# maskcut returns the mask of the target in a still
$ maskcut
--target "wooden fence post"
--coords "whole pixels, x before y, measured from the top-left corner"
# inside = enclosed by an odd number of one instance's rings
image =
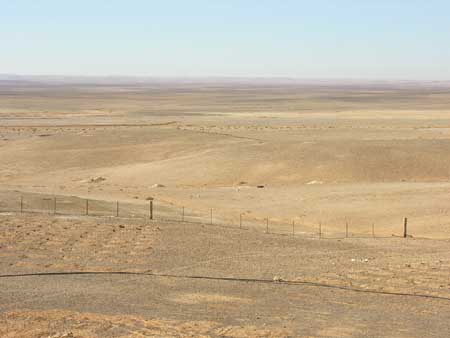
[[[210,212],[210,223],[212,226],[213,222],[213,210],[211,207]]]
[[[242,214],[240,214],[239,217],[239,226],[241,230],[242,228]]]
[[[348,238],[349,233],[348,229],[349,230],[348,220],[347,222],[346,220],[346,238]]]
[[[185,218],[185,208],[183,205],[182,210],[182,222],[184,222]]]
[[[407,224],[408,220],[405,216],[404,221],[404,230],[403,237],[406,238],[407,238]]]
[[[119,217],[119,201],[117,201],[116,204],[116,217]]]
[[[372,237],[375,238],[375,226],[373,222],[372,225]]]
[[[23,213],[23,196],[21,196],[20,201],[20,212]]]
[[[56,195],[54,198],[54,208],[53,213],[55,216],[56,212],[56,206],[57,202],[56,199]]]
[[[89,201],[90,200],[86,199],[86,204],[85,213],[87,217],[89,214]]]
[[[322,225],[320,221],[319,223],[319,239],[323,238],[322,237]]]
[[[295,236],[295,220],[293,220],[292,223],[292,235]]]
[[[149,203],[149,216],[150,220],[153,220],[153,200],[150,200]]]
[[[267,216],[266,221],[266,232],[268,235],[269,231],[269,219]]]

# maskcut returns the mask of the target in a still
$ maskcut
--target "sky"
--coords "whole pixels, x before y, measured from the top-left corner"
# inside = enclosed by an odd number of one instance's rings
[[[93,76],[114,75],[170,77],[202,77],[215,76],[238,77],[288,77],[306,79],[387,79],[412,80],[450,80],[450,1],[424,0],[308,0],[183,0],[0,0],[0,73],[30,75],[84,75]]]

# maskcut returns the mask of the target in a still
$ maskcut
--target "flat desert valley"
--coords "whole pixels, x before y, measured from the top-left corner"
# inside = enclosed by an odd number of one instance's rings
[[[0,81],[0,337],[11,337],[317,337],[450,337],[450,82],[352,82],[227,79],[188,80],[19,78]]]

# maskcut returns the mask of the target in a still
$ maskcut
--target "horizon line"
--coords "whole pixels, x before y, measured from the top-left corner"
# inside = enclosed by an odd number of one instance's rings
[[[36,74],[0,73],[0,81],[40,80],[55,81],[65,81],[86,80],[90,81],[101,80],[133,81],[133,80],[142,82],[149,81],[163,81],[168,82],[172,81],[211,82],[226,82],[230,83],[237,82],[249,82],[253,81],[258,82],[276,82],[298,84],[324,84],[333,82],[340,84],[413,84],[446,84],[450,85],[450,79],[418,79],[384,78],[362,78],[351,77],[347,78],[339,77],[334,78],[316,77],[272,76],[239,76],[217,75],[193,76],[155,75],[97,75],[51,74]]]

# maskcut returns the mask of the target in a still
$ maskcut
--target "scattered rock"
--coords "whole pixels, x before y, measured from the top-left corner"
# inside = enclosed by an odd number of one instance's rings
[[[69,332],[65,333],[60,333],[46,337],[49,338],[73,338],[75,337],[72,332]]]
[[[362,262],[366,263],[370,261],[369,260],[368,258],[362,259],[358,259],[352,258],[351,261],[354,262]]]
[[[282,282],[283,280],[284,279],[278,276],[274,276],[273,279],[274,282]]]
[[[307,185],[316,185],[325,183],[322,181],[314,180],[309,182],[308,181]]]
[[[97,177],[91,178],[89,181],[89,183],[99,183],[106,180],[106,178],[99,176]]]
[[[257,185],[257,188],[261,189],[266,187],[263,185]]]

